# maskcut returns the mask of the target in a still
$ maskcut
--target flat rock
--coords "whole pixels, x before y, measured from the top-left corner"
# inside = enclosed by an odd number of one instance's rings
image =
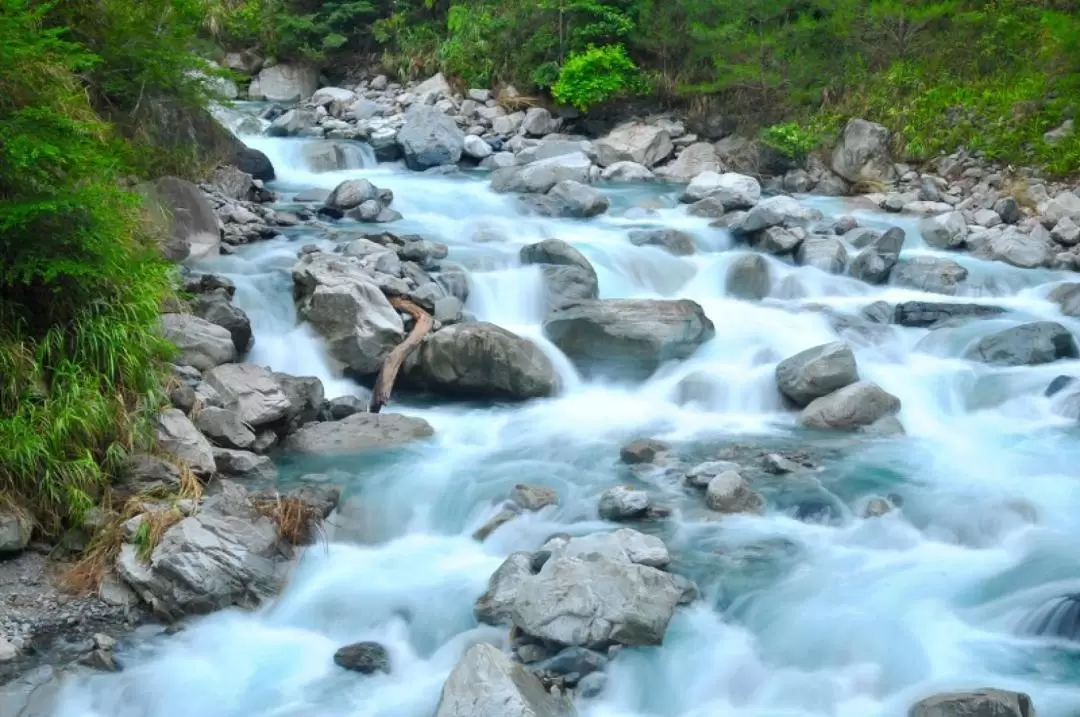
[[[429,437],[435,433],[432,428],[424,419],[389,413],[375,414],[364,413],[353,415],[339,421],[308,424],[285,440],[285,449],[301,453],[331,454],[336,453],[363,453],[399,447],[413,441]]]

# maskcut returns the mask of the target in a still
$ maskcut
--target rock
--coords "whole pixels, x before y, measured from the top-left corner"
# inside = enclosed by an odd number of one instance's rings
[[[891,273],[890,283],[913,288],[923,291],[948,295],[956,295],[959,286],[968,276],[968,270],[952,260],[928,256],[917,256],[910,259],[899,261]]]
[[[802,468],[799,464],[779,454],[773,453],[766,455],[762,461],[762,467],[768,473],[775,475],[780,475],[797,472]]]
[[[220,62],[222,66],[226,67],[240,73],[248,75],[254,75],[260,70],[263,64],[264,60],[254,52],[249,50],[239,52],[234,52],[226,53],[224,57]]]
[[[1047,298],[1058,305],[1061,311],[1065,316],[1076,317],[1080,317],[1080,283],[1064,283],[1056,286],[1051,290]]]
[[[532,107],[526,111],[524,120],[521,128],[528,135],[538,137],[542,137],[557,131],[559,126],[559,121],[552,117],[551,113],[546,109],[539,107]]]
[[[449,83],[441,72],[421,82],[411,89],[411,93],[415,98],[416,103],[420,105],[434,105],[438,100],[451,97],[453,95],[453,91]]]
[[[424,107],[415,107],[406,116],[405,123],[397,134],[397,142],[401,148],[407,166],[412,170],[421,171],[432,167],[455,164],[460,160],[464,147],[464,134],[451,118],[435,109]]]
[[[621,161],[631,161],[650,168],[667,158],[674,150],[668,131],[655,126],[638,123],[629,123],[616,128],[607,137],[597,140],[594,144],[598,164],[604,168]]]
[[[479,643],[470,648],[456,665],[444,685],[433,717],[572,717],[576,714],[568,698],[554,696],[547,691],[539,679],[522,666],[512,662],[495,647],[486,643]]]
[[[803,205],[793,198],[781,195],[768,198],[750,209],[739,228],[743,233],[751,233],[777,226],[790,227],[800,227],[814,221],[819,221],[824,218],[820,211]]]
[[[623,446],[620,450],[620,458],[625,464],[635,465],[652,463],[669,449],[670,445],[662,441],[647,438],[635,440]]]
[[[548,506],[560,504],[558,495],[554,489],[531,484],[517,484],[511,492],[510,500],[525,510],[536,511]]]
[[[867,519],[877,517],[881,517],[893,511],[894,507],[886,498],[878,497],[871,497],[867,502],[862,511],[862,518]]]
[[[763,506],[763,499],[751,489],[745,479],[736,472],[732,471],[727,471],[711,479],[706,489],[706,505],[712,510],[725,513],[757,512]]]
[[[375,642],[360,642],[343,647],[336,651],[333,657],[335,664],[344,669],[366,675],[373,674],[377,672],[390,673],[390,659],[389,654],[385,647]]]
[[[577,267],[595,276],[595,270],[587,259],[575,247],[560,239],[547,239],[540,242],[528,245],[521,249],[519,255],[521,262],[526,265],[543,264]]]
[[[847,251],[843,243],[835,237],[812,235],[800,244],[795,257],[801,266],[811,266],[830,274],[842,274],[846,268],[848,257]]]
[[[356,93],[347,89],[336,87],[323,87],[314,92],[309,101],[314,106],[327,108],[331,116],[339,118],[344,116],[346,111],[357,101]]]
[[[193,419],[194,424],[202,434],[219,446],[244,450],[248,449],[254,444],[256,436],[249,426],[244,423],[237,412],[228,409],[209,406],[203,408],[194,414]]]
[[[708,197],[692,204],[687,209],[687,213],[692,216],[716,219],[724,219],[735,224],[739,223],[732,218],[741,214],[745,215],[745,212],[735,212],[731,214],[726,214],[727,211],[721,198],[715,197]],[[719,226],[717,223],[711,226]]]
[[[315,111],[301,108],[292,108],[273,121],[266,132],[268,136],[277,137],[288,137],[309,134],[317,126],[318,116]]]
[[[125,495],[133,495],[139,493],[147,493],[177,490],[180,485],[180,472],[176,465],[158,457],[145,454],[136,454],[129,457],[122,467],[116,486],[119,492]]]
[[[1074,220],[1080,220],[1080,197],[1069,191],[1065,191],[1048,201],[1042,213],[1048,226],[1052,226],[1064,218],[1068,218]]]
[[[1080,243],[1080,226],[1071,217],[1064,217],[1058,221],[1051,232],[1051,236],[1056,242],[1065,246],[1074,246]]]
[[[463,141],[463,154],[475,160],[480,161],[492,155],[494,151],[490,144],[489,144],[479,137],[472,135],[467,135]]]
[[[315,377],[298,377],[274,371],[272,378],[277,383],[288,400],[289,406],[285,417],[291,427],[297,427],[317,419],[323,407],[325,396],[325,390],[321,380]]]
[[[496,325],[484,322],[451,325],[431,334],[421,346],[415,363],[407,372],[408,379],[436,392],[463,397],[511,400],[525,400],[553,395],[558,389],[559,381],[553,365],[545,353],[532,342]]]
[[[206,475],[212,474],[216,468],[212,449],[208,441],[182,412],[176,409],[166,409],[159,413],[157,419],[157,442],[161,449],[183,463],[197,474]]]
[[[588,156],[592,151],[592,143],[584,140],[555,138],[554,136],[540,141],[530,140],[532,144],[521,149],[516,156],[516,164],[523,165],[568,154],[584,153]]]
[[[311,97],[318,88],[318,71],[313,67],[306,65],[278,64],[260,71],[257,78],[258,88],[262,98],[270,102],[287,103],[293,103],[305,100]]]
[[[242,355],[251,349],[254,339],[250,320],[246,313],[231,303],[229,295],[222,288],[212,292],[195,296],[192,301],[192,310],[195,315],[225,329],[229,332],[238,355]]]
[[[338,216],[351,209],[356,208],[369,201],[378,199],[380,190],[369,181],[365,179],[356,179],[343,181],[335,187],[325,202],[325,209],[329,210]]]
[[[378,372],[386,355],[404,338],[404,326],[401,318],[380,289],[365,273],[361,262],[356,258],[317,253],[303,256],[293,270],[294,294],[297,298],[299,312],[325,340],[330,355],[360,375],[373,375]]]
[[[896,172],[889,155],[890,133],[884,126],[861,119],[851,119],[846,125],[840,141],[833,152],[831,166],[834,172],[849,182],[872,181],[891,183],[896,180]]]
[[[236,359],[237,353],[233,338],[228,330],[196,316],[188,314],[163,314],[160,320],[162,337],[176,345],[180,355],[175,359],[177,363],[205,371]]]
[[[583,153],[579,151],[569,154],[561,155],[533,162],[523,166],[515,166],[498,169],[492,173],[491,184],[492,191],[503,193],[511,192],[544,194],[561,181],[571,180],[581,183],[588,183],[590,176],[591,160]]]
[[[665,362],[686,358],[715,336],[715,328],[698,303],[688,300],[647,300],[621,299],[583,302],[553,312],[544,323],[544,334],[583,371],[641,377],[650,375]]]
[[[720,172],[721,166],[715,148],[710,142],[696,142],[685,147],[675,160],[657,170],[657,174],[666,178],[676,181],[688,181],[706,172]]]
[[[902,326],[925,328],[942,323],[965,319],[986,318],[1006,313],[1006,309],[1002,307],[972,304],[912,301],[897,304],[894,311],[892,322]]]
[[[625,161],[621,161],[613,164],[605,168],[601,174],[601,178],[606,181],[623,182],[637,182],[652,181],[656,176],[646,167],[635,162]]]
[[[631,520],[643,517],[652,503],[649,494],[644,491],[631,489],[624,486],[616,486],[606,490],[601,494],[598,506],[599,517],[604,520],[615,521]]]
[[[607,684],[607,675],[602,672],[594,672],[582,677],[575,688],[577,697],[587,700],[598,698],[603,692]]]
[[[964,353],[964,358],[993,365],[1016,366],[1047,364],[1058,360],[1080,358],[1077,342],[1067,328],[1056,322],[1039,321],[1024,324],[990,334],[981,338]]]
[[[291,409],[291,403],[279,384],[274,379],[269,369],[253,364],[224,364],[205,373],[204,379],[222,398],[224,407],[236,411],[241,421],[253,427],[257,427],[271,423],[285,417]]]
[[[696,466],[686,473],[684,480],[690,486],[695,488],[704,490],[712,479],[721,474],[729,471],[738,472],[739,466],[733,462],[725,461],[710,461]]]
[[[858,381],[810,403],[799,415],[799,424],[809,428],[821,429],[850,430],[870,425],[887,416],[895,415],[901,408],[900,400],[870,381]]]
[[[328,404],[328,408],[330,420],[337,421],[367,410],[367,401],[355,396],[341,396],[330,400]]]
[[[532,671],[539,673],[550,673],[558,675],[575,675],[579,678],[605,669],[608,663],[608,659],[597,652],[582,647],[569,647],[560,651],[555,655],[540,661],[532,665]]]
[[[850,273],[852,277],[870,284],[884,284],[888,281],[898,261],[905,239],[905,233],[903,229],[893,227],[883,234],[879,234],[869,240],[864,249],[857,255],[850,268]]]
[[[800,407],[805,407],[813,401],[859,380],[855,357],[850,347],[841,341],[807,349],[778,363],[775,372],[778,387],[782,394]]]
[[[995,236],[986,244],[986,251],[990,258],[997,261],[1001,261],[1020,268],[1036,268],[1049,266],[1053,259],[1053,253],[1049,243],[1033,236],[1024,234],[1014,228],[1010,228],[1003,233]]]
[[[592,533],[584,536],[571,538],[556,546],[551,540],[544,548],[550,547],[551,557],[572,557],[587,558],[592,555],[598,555],[611,560],[657,568],[663,568],[671,562],[671,556],[663,541],[656,537],[627,528],[622,528],[609,532]]]
[[[974,213],[973,217],[974,223],[980,226],[989,228],[1002,224],[1002,219],[997,213],[991,209],[980,209]]]
[[[761,197],[761,187],[757,180],[751,177],[735,173],[727,173],[721,174],[714,171],[706,171],[694,177],[685,190],[681,198],[685,202],[695,202],[709,198],[714,198],[721,202],[727,211],[752,208],[757,204]]]
[[[268,458],[248,451],[222,448],[214,448],[213,452],[217,472],[232,478],[243,479],[258,479],[266,481],[276,480],[277,472],[272,461]]]
[[[208,182],[215,190],[228,198],[241,201],[252,201],[259,195],[259,191],[255,184],[251,175],[241,171],[235,167],[223,165],[216,168],[212,171]]]
[[[857,248],[863,248],[868,246],[881,237],[885,232],[876,229],[865,227],[859,227],[843,234],[844,240]],[[902,233],[903,229],[894,228]]]
[[[695,253],[695,243],[693,235],[683,231],[674,229],[657,229],[655,230],[639,230],[631,231],[629,235],[631,243],[637,246],[656,246],[664,249],[675,256],[687,256]]]
[[[759,254],[746,254],[736,259],[730,266],[727,273],[725,283],[725,293],[732,298],[754,301],[763,299],[770,293],[772,286],[772,276],[768,261]]]
[[[1024,217],[1019,204],[1016,199],[1010,196],[1001,198],[994,203],[993,209],[1001,218],[1004,223],[1009,224],[1016,224]]]
[[[682,597],[683,589],[672,575],[650,567],[614,560],[601,555],[588,555],[583,557],[554,556],[545,563],[539,574],[525,579],[519,588],[512,608],[512,622],[526,634],[559,644],[604,648],[612,642],[630,645],[659,645],[669,622]]]
[[[375,414],[363,413],[353,415],[339,421],[309,424],[287,438],[285,442],[285,449],[301,453],[330,454],[334,453],[343,454],[363,453],[399,447],[413,441],[433,436],[433,428],[422,419],[389,413]]]
[[[546,195],[557,201],[561,209],[558,215],[573,218],[589,218],[606,212],[610,206],[610,200],[597,190],[574,180],[563,180],[554,185]]]
[[[506,624],[510,622],[513,603],[518,590],[525,580],[533,574],[532,567],[533,553],[526,551],[518,551],[510,554],[489,579],[486,590],[476,602],[474,608],[474,614],[479,622],[492,625]]]
[[[272,164],[267,156],[259,150],[242,146],[236,149],[229,162],[241,171],[250,175],[254,179],[262,181],[269,181],[275,179],[276,174]]]
[[[20,514],[4,508],[0,508],[0,557],[20,552],[26,548],[29,543],[32,532],[32,523]],[[0,650],[0,663],[5,661]]]
[[[943,249],[957,249],[962,248],[968,232],[967,224],[962,213],[954,211],[949,213],[921,219],[918,225],[920,233],[925,243],[932,248]]]
[[[542,265],[540,268],[542,273],[549,310],[557,310],[584,301],[597,299],[599,294],[598,282],[595,274],[575,266]]]
[[[223,480],[220,492],[206,499],[198,512],[167,529],[152,551],[148,564],[139,559],[137,546],[125,543],[117,560],[117,572],[156,613],[174,619],[184,616],[203,614],[234,605],[250,608],[275,595],[283,584],[285,563],[277,562],[281,553],[274,521],[255,510],[243,488]]]
[[[789,229],[777,226],[767,228],[756,235],[757,240],[756,248],[764,252],[779,256],[795,253],[807,236],[805,230],[799,227]]]
[[[483,542],[496,530],[503,525],[511,521],[519,515],[519,509],[515,506],[508,506],[499,512],[473,533],[472,539],[479,542]]]
[[[187,260],[195,261],[218,256],[221,243],[221,228],[213,206],[203,192],[195,185],[185,180],[174,177],[164,176],[153,182],[140,185],[140,189],[147,198],[145,208],[155,224],[167,230],[162,247],[163,255],[170,261],[178,262]]]
[[[1036,717],[1036,711],[1031,699],[1027,694],[988,688],[970,691],[936,694],[918,701],[908,710],[908,717]]]

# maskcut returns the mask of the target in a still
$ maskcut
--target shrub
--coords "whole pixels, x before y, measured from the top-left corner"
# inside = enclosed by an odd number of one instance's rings
[[[557,80],[551,89],[553,97],[582,111],[603,101],[643,90],[643,80],[635,64],[631,61],[622,45],[607,45],[598,47],[590,47],[583,52],[571,54],[560,68]]]
[[[810,153],[821,144],[821,136],[811,129],[805,128],[796,122],[791,122],[767,127],[761,130],[760,137],[763,143],[798,163],[802,163]]]

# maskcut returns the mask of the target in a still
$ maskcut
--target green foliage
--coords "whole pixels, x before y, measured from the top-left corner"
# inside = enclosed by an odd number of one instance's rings
[[[561,67],[556,84],[552,87],[552,94],[559,101],[573,106],[583,111],[594,105],[641,88],[641,78],[637,68],[627,55],[623,45],[606,45],[599,47],[590,47],[584,52],[572,54]]]
[[[786,157],[800,163],[805,160],[808,155],[821,144],[821,136],[817,132],[806,128],[795,122],[773,125],[762,129],[760,136],[762,143],[776,150]]]

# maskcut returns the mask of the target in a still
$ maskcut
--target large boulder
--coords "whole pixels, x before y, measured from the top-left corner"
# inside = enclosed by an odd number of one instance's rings
[[[364,179],[344,180],[334,188],[324,203],[324,208],[336,215],[341,216],[347,211],[358,207],[365,202],[380,199],[380,190],[368,180]]]
[[[221,447],[244,450],[249,449],[256,442],[256,436],[251,427],[242,421],[237,411],[211,406],[207,406],[193,414],[192,419],[195,425],[202,434]]]
[[[888,281],[899,259],[905,239],[905,233],[903,229],[893,227],[883,234],[878,233],[874,235],[856,257],[852,263],[849,270],[852,277],[870,284],[883,284]]]
[[[751,513],[759,511],[764,503],[762,497],[751,489],[747,481],[735,471],[724,471],[711,479],[707,485],[705,498],[707,507],[714,511],[731,514],[736,513]]]
[[[176,262],[187,260],[195,261],[219,255],[221,240],[221,228],[213,206],[202,191],[193,183],[175,177],[165,176],[150,184],[140,185],[147,200],[146,209],[153,221],[162,228],[163,241],[162,250],[168,260]]]
[[[487,642],[473,645],[458,662],[444,684],[434,717],[573,717],[576,713],[568,697],[557,697],[549,693],[539,679],[522,665],[512,661],[497,648]]]
[[[298,427],[306,423],[316,420],[320,414],[325,400],[325,388],[319,378],[311,376],[295,376],[275,371],[272,375],[274,381],[278,384],[290,403],[285,417],[291,427]]]
[[[544,334],[584,372],[639,378],[650,376],[664,362],[686,358],[715,336],[714,326],[698,303],[688,300],[639,300],[627,299],[582,302],[554,312],[544,324]]]
[[[650,168],[667,158],[674,150],[670,136],[666,130],[657,126],[638,123],[629,123],[616,128],[607,136],[596,141],[594,145],[598,164],[604,168],[620,161],[631,161]]]
[[[526,265],[537,264],[545,264],[567,266],[575,266],[591,273],[595,276],[595,272],[591,264],[585,256],[570,244],[560,239],[548,239],[522,247],[519,254],[521,262]]]
[[[923,291],[948,295],[956,295],[960,284],[968,277],[968,270],[956,262],[949,259],[927,256],[918,256],[897,262],[890,275],[890,284],[913,288]]]
[[[721,168],[720,162],[713,144],[706,142],[697,142],[684,148],[675,160],[657,169],[657,175],[676,181],[689,181],[704,172],[718,172]]]
[[[589,218],[604,213],[610,207],[610,201],[599,190],[574,180],[563,180],[554,185],[545,196],[527,195],[522,198],[525,208],[533,213],[545,216],[577,218]]]
[[[157,444],[163,451],[180,461],[197,474],[206,475],[212,474],[216,468],[212,446],[189,419],[179,409],[167,409],[160,412],[157,417]]]
[[[918,227],[923,240],[928,246],[939,249],[958,249],[963,247],[968,232],[967,223],[961,212],[953,211],[945,214],[929,217],[920,220]]]
[[[833,171],[849,182],[869,181],[892,182],[896,179],[896,171],[890,159],[889,146],[890,133],[887,128],[879,124],[860,119],[851,119],[845,127],[840,141],[834,150],[831,164]]]
[[[598,279],[594,269],[588,260],[577,250],[563,240],[555,239],[549,239],[523,247],[520,252],[520,259],[523,265],[538,265],[542,273],[549,308],[557,309],[585,300],[596,300],[599,295]]]
[[[759,254],[754,253],[740,256],[729,266],[725,279],[725,292],[729,297],[750,301],[758,301],[768,296],[772,289],[772,276],[769,264],[765,257]]]
[[[969,691],[935,694],[917,701],[908,711],[908,717],[1036,717],[1036,710],[1031,699],[1027,694],[990,688]]]
[[[223,407],[236,411],[241,421],[255,428],[283,419],[290,411],[292,406],[290,401],[268,368],[252,364],[224,364],[204,373],[204,381],[216,391],[223,401]]]
[[[854,354],[849,346],[842,342],[834,342],[805,350],[778,363],[775,372],[778,387],[780,392],[799,407],[805,407],[815,400],[857,381],[859,377]]]
[[[136,545],[125,543],[117,560],[117,573],[158,614],[171,619],[207,613],[235,605],[250,608],[277,594],[285,576],[285,564],[280,559],[281,551],[275,522],[254,508],[244,488],[224,480],[219,493],[205,500],[197,514],[182,520],[165,531],[146,562],[140,559]]]
[[[1080,352],[1075,338],[1067,328],[1057,322],[1039,321],[1017,326],[990,334],[981,338],[965,351],[964,358],[994,365],[1017,366],[1047,364],[1058,360],[1080,358]]]
[[[325,340],[330,355],[360,375],[373,375],[378,372],[386,356],[404,337],[403,321],[379,287],[367,273],[358,258],[316,253],[303,256],[293,269],[294,291],[300,313]]]
[[[318,88],[318,70],[312,66],[301,64],[278,64],[260,71],[249,92],[253,99],[264,99],[271,102],[286,103],[294,103],[311,98]]]
[[[201,371],[208,370],[218,365],[233,361],[238,357],[233,338],[228,330],[206,320],[190,314],[163,314],[160,319],[160,329],[163,337],[177,347],[179,354],[175,362],[181,365],[190,366]]]
[[[285,449],[293,452],[315,454],[358,454],[395,448],[417,440],[432,436],[434,432],[431,426],[422,419],[391,413],[385,414],[357,413],[338,421],[315,423],[305,426],[288,438],[284,445]]]
[[[544,194],[560,182],[570,180],[586,184],[590,177],[591,160],[581,150],[572,153],[560,155],[532,162],[526,165],[506,167],[495,170],[491,178],[491,190],[499,193],[514,192]]]
[[[262,151],[241,145],[235,148],[229,160],[231,164],[241,171],[250,175],[254,179],[269,181],[275,179],[276,173],[271,161]]]
[[[715,171],[706,171],[694,177],[682,194],[682,201],[690,203],[712,198],[718,201],[726,211],[748,209],[756,205],[761,197],[761,187],[758,181],[750,176],[734,173],[719,173]]]
[[[991,238],[985,247],[985,252],[988,257],[996,261],[1000,261],[1021,268],[1036,268],[1050,266],[1054,257],[1054,253],[1049,241],[1045,241],[1036,236],[1024,234],[1014,227],[1010,227],[1004,232]]]
[[[838,238],[829,236],[811,235],[800,244],[796,253],[796,261],[803,266],[810,266],[830,274],[842,274],[847,266],[848,254],[844,245]]]
[[[742,233],[753,233],[773,227],[802,227],[812,222],[821,220],[823,216],[820,211],[811,207],[807,207],[791,197],[781,195],[768,198],[750,209],[738,228]]]
[[[534,343],[494,324],[479,322],[449,326],[429,336],[420,348],[407,374],[409,380],[436,392],[468,398],[523,400],[554,395],[558,387],[558,377],[550,360]]]
[[[456,164],[460,160],[464,147],[464,133],[451,118],[436,109],[428,107],[416,107],[407,114],[405,123],[397,134],[397,140],[407,165],[410,169],[421,171],[431,167]]]
[[[477,600],[474,606],[474,614],[479,622],[492,625],[498,625],[510,622],[513,604],[518,590],[525,580],[532,575],[533,552],[525,551],[518,551],[510,554],[489,579],[486,590]]]
[[[254,342],[254,338],[250,320],[246,313],[232,303],[230,299],[230,295],[226,289],[216,289],[209,292],[197,295],[192,300],[192,310],[195,315],[225,329],[229,332],[238,355],[242,355],[251,349]]]
[[[547,109],[540,107],[532,107],[527,110],[522,125],[522,129],[528,136],[541,137],[553,133],[559,128],[559,120],[553,117]]]
[[[852,430],[870,426],[880,420],[895,415],[901,408],[901,401],[870,381],[859,381],[811,402],[799,415],[799,423],[805,427],[826,430]]]
[[[1065,283],[1054,287],[1049,293],[1047,298],[1058,305],[1063,315],[1073,317],[1080,317],[1080,283]]]

